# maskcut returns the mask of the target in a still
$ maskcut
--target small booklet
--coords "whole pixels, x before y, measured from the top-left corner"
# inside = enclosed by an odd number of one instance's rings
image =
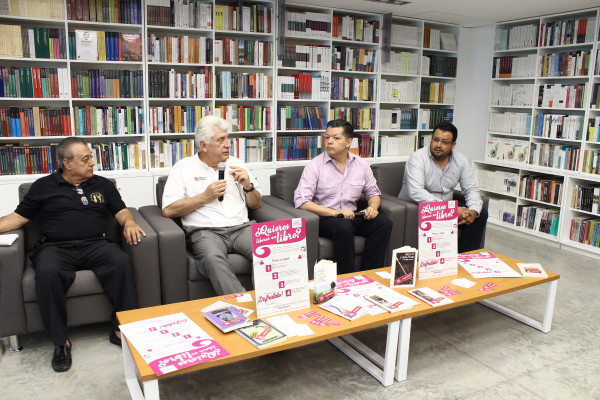
[[[236,310],[237,311],[247,317],[249,317],[253,312],[254,314],[254,310],[242,307],[238,305],[234,305],[223,301],[218,301],[201,310],[203,313],[209,311],[222,308],[231,307],[235,308]]]
[[[18,234],[3,234],[1,235],[0,236],[0,246],[11,246],[16,240],[19,236]]]
[[[337,275],[337,264],[329,260],[321,260],[314,266],[314,285],[313,300],[314,304],[319,304],[331,299],[336,295]]]
[[[423,288],[414,289],[407,291],[411,294],[421,300],[432,306],[438,306],[446,304],[453,303],[454,301],[428,287],[421,287]]]
[[[393,251],[391,267],[390,287],[414,287],[416,282],[416,266],[418,250],[409,246],[405,246]]]
[[[543,268],[540,263],[516,263],[523,277],[527,277],[546,278],[547,274]]]
[[[344,296],[337,296],[322,304],[319,307],[350,320],[356,319],[368,313],[368,308],[361,304],[362,297]]]
[[[366,300],[378,306],[391,313],[407,310],[420,303],[403,295],[389,288],[382,288],[382,289],[373,294],[364,296]]]
[[[203,313],[204,317],[225,333],[229,332],[236,329],[252,325],[252,320],[249,319],[233,307],[226,307],[224,308],[216,309],[209,311]]]
[[[258,348],[261,349],[264,347],[284,341],[287,339],[287,335],[268,323],[260,319],[257,319],[249,326],[241,328],[236,331],[238,334]]]

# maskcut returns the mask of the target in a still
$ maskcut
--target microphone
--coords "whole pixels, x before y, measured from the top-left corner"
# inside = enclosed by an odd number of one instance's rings
[[[224,162],[220,162],[217,166],[218,170],[218,179],[221,180],[225,179],[225,173],[226,165]],[[223,197],[225,196],[219,196],[218,199],[219,201],[223,201]]]

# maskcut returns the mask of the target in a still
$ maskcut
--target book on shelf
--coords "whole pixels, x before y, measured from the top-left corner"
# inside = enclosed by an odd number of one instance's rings
[[[75,30],[75,40],[77,59],[79,60],[83,60],[98,61],[98,39],[96,31],[86,30]]]
[[[141,34],[136,34],[120,32],[120,36],[122,52],[122,61],[142,61],[142,53]]]
[[[454,51],[458,51],[457,45],[456,38],[454,33],[449,33],[441,32],[440,34],[441,48],[443,50]]]
[[[253,321],[252,325],[235,330],[239,335],[258,348],[261,349],[267,346],[273,345],[287,340],[287,335],[270,324],[258,318],[257,320]]]
[[[234,330],[252,325],[253,321],[248,318],[233,307],[224,307],[222,308],[213,309],[203,312],[204,317],[223,332],[227,333]]]

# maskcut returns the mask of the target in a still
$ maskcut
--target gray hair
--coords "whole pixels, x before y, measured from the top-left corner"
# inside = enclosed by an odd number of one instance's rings
[[[83,144],[87,146],[87,142],[83,138],[77,137],[69,137],[62,140],[58,145],[56,149],[56,152],[58,164],[61,168],[64,168],[64,160],[72,161],[74,157],[74,154],[72,150],[72,146],[78,143]]]
[[[195,131],[195,140],[196,144],[200,149],[200,142],[204,142],[209,145],[214,135],[213,127],[215,127],[225,131],[229,131],[229,123],[221,117],[210,115],[202,118],[196,126]]]

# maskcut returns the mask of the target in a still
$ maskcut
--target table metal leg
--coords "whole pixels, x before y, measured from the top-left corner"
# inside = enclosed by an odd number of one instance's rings
[[[506,307],[498,304],[488,299],[480,301],[479,303],[498,312],[502,313],[510,317],[528,325],[545,333],[550,332],[551,328],[558,281],[559,280],[550,281],[548,287],[544,315],[542,323]]]
[[[126,383],[130,393],[132,400],[159,400],[160,398],[158,384],[158,380],[154,380],[140,383],[137,378],[135,362],[124,335],[121,335],[122,341],[122,350]]]
[[[399,320],[388,324],[386,343],[385,357],[382,357],[352,335],[346,335],[341,337],[330,339],[329,342],[377,379],[385,386],[389,386],[393,383],[394,373],[394,368],[398,343]]]
[[[412,320],[411,318],[401,320],[401,321],[397,351],[397,358],[395,372],[395,379],[398,381],[403,381],[407,379],[407,372],[409,351]]]

